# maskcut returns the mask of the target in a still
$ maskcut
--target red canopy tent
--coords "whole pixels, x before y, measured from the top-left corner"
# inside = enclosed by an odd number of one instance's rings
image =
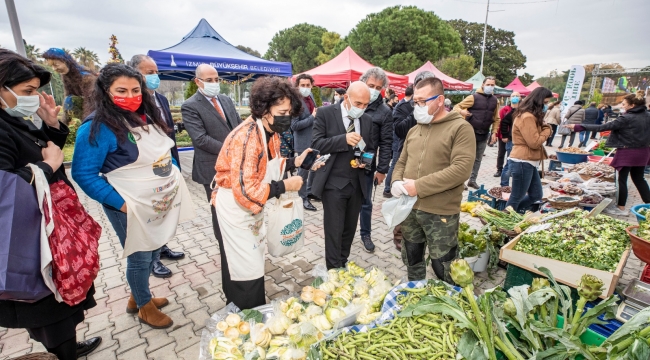
[[[346,49],[333,59],[313,69],[303,72],[310,75],[314,78],[314,86],[334,88],[347,88],[351,82],[357,81],[364,72],[374,66],[363,59],[348,46]],[[409,80],[407,76],[391,73],[386,71],[391,87],[396,86],[401,86],[405,88],[408,84]]]
[[[522,96],[526,96],[530,94],[531,90],[527,89],[519,79],[517,76],[510,84],[504,87],[506,89],[511,90],[514,92],[519,92]]]
[[[526,85],[526,89],[527,89],[532,92],[535,89],[539,87],[541,87],[543,86],[536,81],[534,81],[534,82],[527,86]],[[556,93],[552,93],[554,98],[558,98],[559,96],[560,95]]]
[[[445,74],[438,69],[428,60],[426,63],[416,70],[408,74],[409,83],[413,83],[417,74],[423,71],[430,71],[435,74],[436,78],[439,78],[442,82],[445,90],[452,90],[471,91],[473,88],[473,84],[468,82],[461,81],[453,78]]]

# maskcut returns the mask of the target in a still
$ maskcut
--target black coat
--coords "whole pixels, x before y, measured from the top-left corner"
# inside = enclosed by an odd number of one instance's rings
[[[371,171],[377,171],[383,174],[387,174],[389,169],[392,156],[392,148],[393,122],[391,109],[384,103],[381,94],[375,101],[368,105],[364,113],[368,115],[372,118],[373,126],[372,134],[373,140],[375,146],[376,154]]]
[[[513,120],[513,114],[515,110],[514,108],[507,113],[501,121],[500,124],[500,132],[503,139],[507,139],[512,140],[512,133],[511,135]]]
[[[179,156],[178,149],[176,145],[176,135],[175,126],[168,101],[166,97],[159,93],[155,92],[154,91],[154,95],[160,104],[161,108],[164,113],[164,119],[167,125],[172,131],[168,135],[174,142],[175,146],[171,150],[171,155],[176,161],[180,170],[181,166]]]
[[[313,132],[312,148],[320,151],[321,156],[327,154],[332,154],[323,167],[314,172],[314,178],[312,186],[312,192],[316,197],[321,197],[324,188],[337,157],[338,153],[348,153],[353,148],[347,143],[346,136],[346,130],[343,123],[341,108],[342,104],[335,104],[319,108],[316,115]],[[364,152],[374,152],[375,148],[372,136],[372,118],[368,115],[364,113],[359,119],[361,134],[362,138],[366,144]],[[360,184],[365,184],[366,175],[364,170],[351,168],[349,164],[344,164],[346,170],[357,171]],[[371,196],[367,192],[366,186],[361,186],[364,197]]]
[[[607,123],[601,125],[589,124],[581,124],[583,128],[590,131],[598,131],[598,132],[611,130],[611,133],[606,143],[606,147],[617,148],[641,148],[650,146],[650,113],[646,110],[645,106],[638,106],[631,109],[627,112],[616,119]]]
[[[42,130],[37,128],[22,119],[9,116],[5,111],[0,110],[0,170],[16,174],[29,183],[32,178],[32,170],[25,165],[31,163],[36,165],[42,169],[50,184],[62,180],[72,187],[67,177],[63,165],[55,173],[50,166],[44,163],[40,147],[21,132],[27,132],[35,137],[44,141],[51,141],[63,149],[69,130],[65,125],[61,124],[60,129],[53,129],[44,124]],[[0,301],[0,326],[10,328],[30,328],[39,327],[55,323],[70,316],[81,309],[87,310],[97,305],[93,297],[95,292],[93,284],[90,289],[84,302],[72,307],[64,303],[60,303],[55,300],[53,295],[48,296],[35,303],[28,303],[12,301]]]
[[[596,124],[598,120],[599,116],[599,110],[594,106],[589,106],[589,107],[585,109],[585,116],[584,120],[582,124]]]
[[[414,109],[412,101],[403,101],[398,103],[393,111],[393,125],[394,133],[399,140],[396,151],[401,152],[403,148],[405,138],[412,127],[414,127],[417,123],[413,115],[413,111]]]

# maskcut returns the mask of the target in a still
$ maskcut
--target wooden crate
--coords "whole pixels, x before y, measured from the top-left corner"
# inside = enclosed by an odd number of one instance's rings
[[[591,274],[602,280],[604,284],[604,289],[601,298],[606,298],[613,294],[616,286],[621,276],[631,249],[625,251],[614,273],[603,271],[561,261],[542,257],[514,250],[514,248],[518,242],[521,234],[501,248],[499,258],[504,261],[540,275],[546,276],[534,267],[547,267],[552,273],[555,279],[559,282],[574,288],[577,288],[581,278],[585,274]]]

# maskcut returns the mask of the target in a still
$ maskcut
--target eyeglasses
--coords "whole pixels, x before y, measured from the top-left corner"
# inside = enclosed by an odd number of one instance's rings
[[[437,99],[440,95],[435,95],[437,96],[434,96],[425,100],[415,101],[414,99],[414,104],[421,107],[425,106],[427,102],[433,100]]]
[[[213,78],[215,79],[210,78],[206,79],[196,78],[205,83],[214,83],[218,82],[218,78]]]

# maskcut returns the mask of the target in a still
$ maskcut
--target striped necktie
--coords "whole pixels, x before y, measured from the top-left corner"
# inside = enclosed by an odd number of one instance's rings
[[[350,133],[355,131],[355,127],[354,120],[351,116],[348,115],[347,117],[350,121],[350,123],[348,127],[347,128],[346,133]]]

